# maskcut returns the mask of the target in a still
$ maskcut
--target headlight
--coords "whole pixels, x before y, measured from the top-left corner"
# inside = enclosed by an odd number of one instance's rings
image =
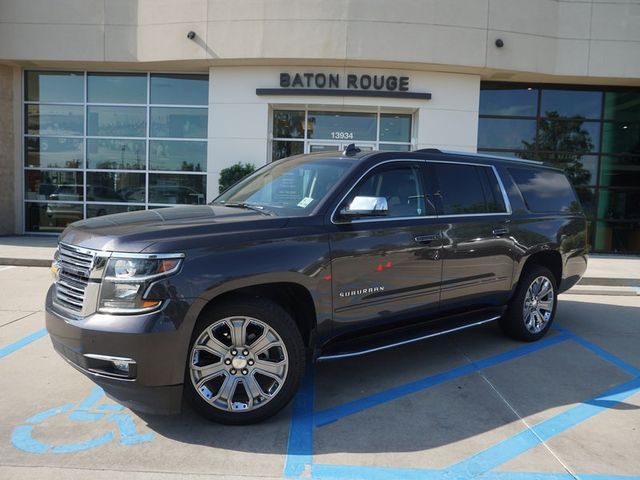
[[[154,310],[162,304],[162,300],[144,298],[149,286],[154,282],[164,277],[170,276],[179,270],[183,254],[173,255],[150,255],[146,257],[111,257],[108,261],[100,291],[98,311],[104,313],[139,313]]]

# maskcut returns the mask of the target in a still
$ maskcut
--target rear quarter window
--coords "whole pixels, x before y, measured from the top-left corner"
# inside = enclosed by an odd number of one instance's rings
[[[523,197],[528,209],[532,212],[580,212],[582,211],[578,200],[566,176],[560,172],[549,170],[539,170],[520,168],[507,168],[515,182]]]

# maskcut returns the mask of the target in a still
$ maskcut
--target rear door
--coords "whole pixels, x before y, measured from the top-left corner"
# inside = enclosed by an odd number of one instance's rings
[[[476,306],[503,305],[510,297],[512,273],[514,265],[513,242],[509,232],[510,212],[508,200],[496,171],[492,166],[450,162],[435,162],[429,162],[429,170],[437,183],[436,204],[440,220],[443,224],[441,311],[464,309]]]
[[[440,228],[424,174],[424,162],[393,161],[384,163],[373,169],[350,191],[338,209],[356,196],[381,196],[387,199],[389,211],[387,216],[340,221],[334,217],[330,242],[332,254],[332,269],[335,329],[388,323],[417,314],[433,313],[438,310],[441,272],[441,241]]]

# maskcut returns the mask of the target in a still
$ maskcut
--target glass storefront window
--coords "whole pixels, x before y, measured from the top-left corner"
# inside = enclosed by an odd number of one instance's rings
[[[380,117],[380,128],[379,137],[380,141],[391,142],[402,142],[409,143],[411,140],[411,115],[381,114]]]
[[[42,170],[25,170],[25,197],[27,200],[56,201],[83,201],[83,173],[78,171]]]
[[[81,136],[84,134],[84,114],[82,106],[62,105],[49,105],[27,104],[25,110],[25,133],[31,135]]]
[[[146,160],[146,141],[142,140],[114,139],[97,139],[91,138],[87,140],[87,168],[92,169],[107,169],[140,170],[145,168]]]
[[[597,119],[601,116],[602,100],[603,95],[601,91],[595,91],[551,90],[545,89],[541,91],[541,110],[540,114],[543,116],[552,116],[556,114],[561,117],[578,117],[592,119]]]
[[[640,121],[640,91],[607,91],[604,97],[604,120],[636,122]]]
[[[24,107],[24,168],[25,231],[30,232],[58,233],[71,221],[114,213],[149,208],[149,203],[204,203],[206,188],[208,75],[26,71],[24,75],[25,88]],[[180,176],[148,174],[155,170],[184,171]],[[181,138],[195,138],[203,140],[176,140]]]
[[[640,187],[640,156],[621,155],[619,156],[602,156],[601,163],[600,185],[604,187]]]
[[[159,107],[152,107],[150,115],[150,133],[151,137],[177,138],[206,138],[207,134],[208,114],[207,109],[199,108]]]
[[[88,201],[109,202],[124,202],[145,203],[145,175],[141,173],[101,172],[87,172],[87,184],[86,188]]]
[[[376,114],[370,113],[316,112],[309,112],[307,123],[307,138],[311,138],[321,140],[372,141],[376,141],[377,121]]]
[[[123,137],[143,137],[146,133],[146,107],[98,106],[89,106],[87,109],[88,122],[87,127],[87,134],[90,136]]]
[[[201,176],[177,174],[149,174],[149,203],[172,204],[205,204],[206,181],[205,177]]]
[[[491,118],[480,118],[479,122],[478,139],[478,148],[526,149],[529,144],[530,146],[534,144],[536,132],[536,120],[522,120]]]
[[[25,167],[32,168],[64,168],[75,169],[83,167],[83,159],[84,141],[80,138],[50,137],[25,137]]]
[[[165,140],[151,140],[150,145],[149,166],[150,170],[189,171],[196,171],[200,172],[206,170],[207,152],[207,141],[187,141]]]
[[[165,105],[200,105],[204,106],[208,104],[209,88],[208,75],[163,74],[151,74],[150,83],[150,100],[151,104]]]
[[[410,145],[396,144],[388,144],[380,143],[379,148],[380,150],[391,151],[408,151],[412,150]]]
[[[539,109],[530,102],[525,119],[513,119],[512,112],[517,111],[523,112],[524,85],[487,83],[481,84],[479,130],[479,151],[496,155],[539,160],[563,169],[576,189],[590,222],[590,235],[595,251],[606,251],[640,253],[640,242],[631,232],[631,225],[638,225],[640,218],[640,90],[614,87],[598,89],[591,87],[554,88],[543,85],[527,87],[531,98],[539,98]],[[505,142],[503,137],[486,134],[492,131],[486,124],[495,126],[498,121],[502,129],[511,130],[503,136],[515,138],[522,136],[522,127],[516,121],[536,121],[535,142],[518,145],[514,142]]]
[[[524,87],[503,87],[497,86],[494,88],[485,88],[480,91],[480,104],[479,111],[480,115],[515,116],[535,116],[537,111],[538,95],[538,90]]]
[[[87,76],[87,98],[89,103],[141,104],[146,104],[147,100],[147,75],[143,74],[121,74],[99,73],[89,73]]]
[[[296,138],[300,139],[304,138],[305,122],[305,111],[297,111],[275,110],[273,116],[273,134],[274,138]]]
[[[55,102],[78,103],[84,102],[84,74],[77,72],[32,71],[25,72],[25,100],[31,102]]]
[[[272,148],[272,160],[275,160],[295,155],[304,154],[304,142],[282,141],[273,141]]]

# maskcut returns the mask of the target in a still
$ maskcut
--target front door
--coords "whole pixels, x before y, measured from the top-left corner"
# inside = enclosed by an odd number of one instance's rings
[[[333,231],[330,235],[330,244],[332,255],[333,303],[336,332],[359,324],[368,327],[435,312],[438,308],[441,276],[441,228],[435,215],[435,209],[426,191],[425,185],[427,180],[421,163],[394,161],[375,168],[349,193],[343,203],[347,204],[356,196],[386,197],[389,209],[388,216],[355,219],[349,222],[334,219]]]

